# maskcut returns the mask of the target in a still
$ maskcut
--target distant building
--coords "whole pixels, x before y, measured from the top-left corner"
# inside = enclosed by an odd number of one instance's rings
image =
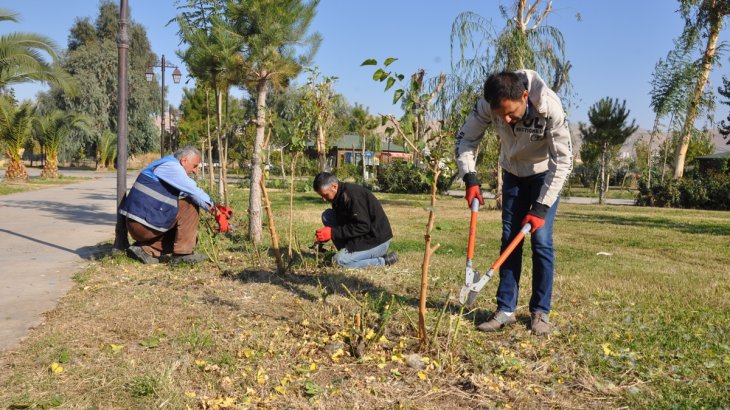
[[[327,166],[333,169],[346,164],[360,164],[362,160],[362,137],[354,134],[346,134],[329,146],[327,154]],[[365,164],[369,167],[377,167],[388,164],[394,161],[411,161],[414,154],[405,152],[404,146],[386,140],[381,143],[381,150],[377,151],[365,150]],[[307,151],[311,157],[316,157],[316,149],[312,143],[307,143]]]

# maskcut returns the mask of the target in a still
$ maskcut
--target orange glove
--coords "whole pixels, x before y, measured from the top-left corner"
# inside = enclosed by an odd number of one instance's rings
[[[480,184],[477,178],[475,173],[468,173],[464,175],[463,179],[466,185],[465,197],[467,201],[469,207],[471,207],[472,202],[474,198],[478,198],[480,205],[484,205],[484,201],[481,193]]]
[[[324,227],[316,230],[315,234],[317,242],[323,243],[328,241],[331,240],[331,227]]]
[[[219,204],[214,206],[217,209],[219,213],[222,213],[226,215],[227,219],[228,219],[232,218],[233,214],[234,213],[232,208],[222,205]]]
[[[530,223],[532,227],[530,233],[534,233],[538,229],[542,227],[545,223],[545,217],[549,209],[550,208],[546,205],[537,202],[533,204],[532,209],[528,213],[522,222],[522,226],[528,223]]]
[[[228,232],[230,228],[229,221],[233,214],[233,210],[229,207],[221,205],[215,205],[217,212],[215,218],[218,224],[219,228],[219,232],[223,233]]]

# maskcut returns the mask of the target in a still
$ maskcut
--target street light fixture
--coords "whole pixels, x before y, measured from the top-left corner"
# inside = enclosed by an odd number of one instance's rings
[[[154,68],[161,68],[161,121],[160,144],[160,153],[161,157],[164,156],[165,113],[166,109],[165,104],[165,68],[174,68],[172,75],[175,84],[179,84],[181,77],[181,72],[177,66],[166,62],[164,54],[163,54],[159,63],[148,67],[145,73],[145,77],[148,82],[154,81]]]

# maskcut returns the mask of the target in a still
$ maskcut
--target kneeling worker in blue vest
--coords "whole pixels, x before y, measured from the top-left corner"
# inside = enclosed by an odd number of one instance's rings
[[[152,163],[141,172],[122,205],[119,212],[126,217],[126,223],[129,233],[136,243],[128,248],[129,256],[146,264],[157,263],[162,255],[171,255],[172,263],[181,262],[195,263],[208,259],[205,255],[194,253],[200,209],[204,209],[214,215],[221,225],[221,219],[226,219],[220,209],[189,175],[197,172],[201,159],[200,151],[190,145],[178,150],[175,154],[166,156]]]
[[[335,175],[323,171],[314,178],[313,189],[321,196],[324,201],[331,203],[332,208],[322,213],[322,221],[325,226],[317,230],[315,234],[317,242],[324,243],[331,239],[338,251],[333,258],[334,263],[340,266],[348,268],[360,268],[371,266],[393,265],[398,259],[396,252],[387,253],[393,235],[389,221],[380,203],[370,191],[359,185],[339,181]]]

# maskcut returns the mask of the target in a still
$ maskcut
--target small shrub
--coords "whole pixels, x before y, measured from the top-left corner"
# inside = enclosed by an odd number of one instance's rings
[[[639,181],[639,193],[636,199],[637,205],[646,206],[707,209],[714,210],[730,210],[730,175],[723,173],[713,173],[709,175],[690,174],[681,180],[669,179],[663,183],[656,183],[649,189],[644,180]]]
[[[384,192],[397,193],[408,193],[412,194],[425,193],[430,193],[432,177],[429,171],[404,161],[399,161],[388,165],[378,176],[377,180],[379,188]],[[440,192],[447,190],[450,183],[449,177],[441,174],[436,188]]]

